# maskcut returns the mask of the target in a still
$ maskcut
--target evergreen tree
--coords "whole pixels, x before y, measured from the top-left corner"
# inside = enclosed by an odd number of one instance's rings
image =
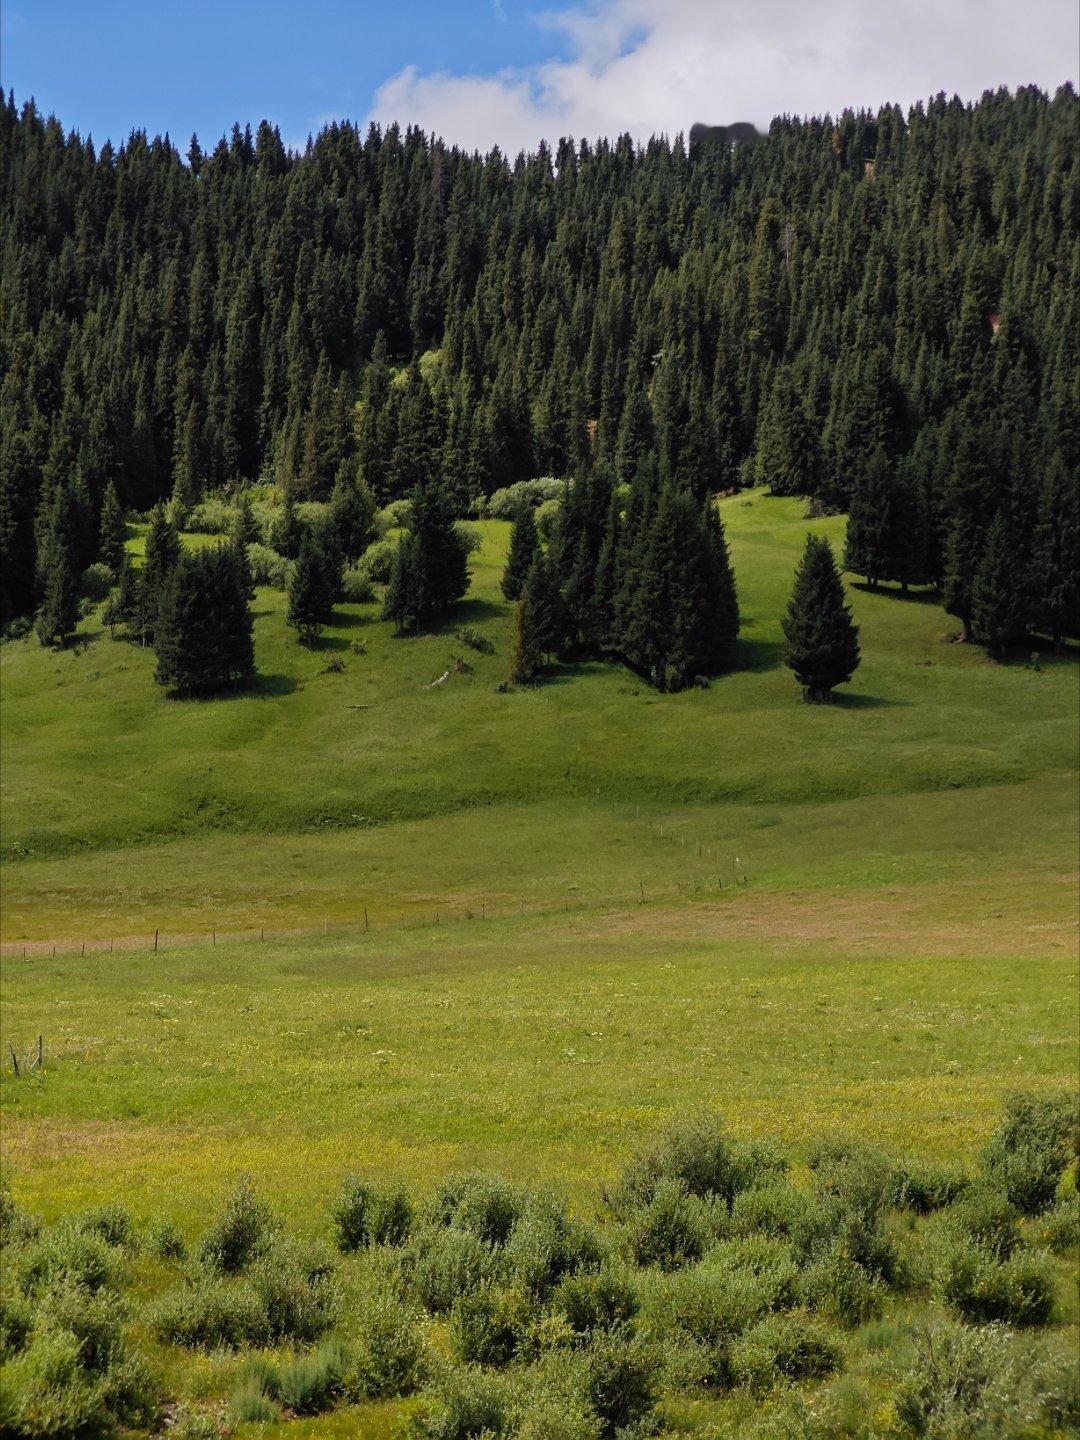
[[[829,700],[835,687],[850,680],[860,661],[857,627],[853,623],[831,547],[824,537],[808,535],[803,556],[796,572],[795,582],[787,613],[782,622],[787,643],[785,661],[803,687],[805,700],[818,703]]]
[[[347,564],[355,562],[376,538],[375,516],[377,507],[374,495],[367,485],[354,479],[347,464],[339,469],[331,497],[328,524],[341,558]]]
[[[103,622],[109,627],[110,634],[114,636],[117,627],[122,625],[132,630],[137,622],[139,602],[139,577],[126,550],[121,564],[116,585],[110,594],[102,613]]]
[[[540,653],[536,632],[536,617],[530,592],[527,584],[523,587],[515,609],[513,639],[511,652],[510,679],[512,683],[525,684],[534,679],[540,664]]]
[[[289,625],[296,629],[303,644],[312,645],[332,616],[336,593],[333,562],[317,538],[310,533],[305,535],[288,584],[286,620]]]
[[[126,523],[114,483],[110,481],[106,486],[101,509],[99,532],[98,559],[112,571],[115,577],[119,577],[123,569],[126,556]]]
[[[242,491],[237,500],[230,530],[230,538],[234,544],[246,549],[247,545],[258,543],[260,536],[259,528],[255,518],[250,497],[247,491]]]
[[[393,619],[401,630],[413,630],[438,618],[463,597],[468,587],[467,549],[455,526],[448,499],[437,481],[430,481],[413,491],[408,529],[399,542],[384,608],[384,618]]]
[[[74,632],[78,621],[79,579],[76,502],[73,487],[63,483],[56,491],[51,505],[48,526],[38,556],[38,565],[42,588],[42,599],[35,621],[35,628],[42,645],[63,645],[70,634]]]
[[[543,550],[538,547],[524,587],[528,591],[533,646],[540,657],[550,657],[558,655],[563,647],[565,630],[565,617],[561,591]]]
[[[984,644],[992,658],[1003,659],[1011,646],[1022,640],[1027,628],[1028,606],[1014,537],[1004,509],[999,511],[987,534],[986,545],[972,585],[972,628],[976,639]]]
[[[152,511],[146,537],[144,561],[139,578],[139,598],[134,628],[144,644],[153,640],[160,606],[168,581],[179,560],[181,553],[179,537],[166,512],[164,505],[160,503]]]
[[[854,487],[850,506],[844,555],[844,569],[851,573],[863,575],[872,589],[876,589],[881,578],[890,578],[898,539],[895,532],[892,510],[893,488],[888,461],[883,448],[878,447],[862,472]]]
[[[514,601],[519,599],[538,547],[539,541],[533,507],[526,501],[519,507],[511,528],[507,561],[501,584],[502,593],[507,600]]]
[[[224,544],[211,548],[182,554],[171,570],[162,596],[154,642],[157,659],[155,679],[177,695],[207,695],[246,682],[254,673],[253,621],[246,591],[233,546]]]
[[[1048,468],[1041,490],[1037,521],[1033,538],[1030,590],[1030,600],[1035,624],[1050,634],[1055,650],[1059,650],[1063,634],[1075,634],[1080,623],[1080,521],[1076,486],[1059,456]]]

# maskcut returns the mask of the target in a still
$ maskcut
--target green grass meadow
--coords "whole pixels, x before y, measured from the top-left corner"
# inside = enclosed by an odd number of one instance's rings
[[[797,1144],[844,1123],[928,1155],[975,1150],[1008,1087],[1070,1080],[1076,1063],[1076,653],[1001,666],[952,641],[952,620],[925,597],[851,589],[865,660],[835,707],[805,707],[782,660],[779,620],[808,525],[842,542],[842,519],[806,522],[797,503],[750,494],[723,503],[744,616],[739,668],[706,689],[660,697],[624,669],[593,664],[559,667],[534,689],[496,693],[508,665],[509,611],[498,590],[508,526],[486,522],[468,599],[441,634],[403,640],[368,606],[343,605],[317,648],[306,650],[283,625],[283,594],[262,588],[256,598],[259,681],[252,693],[214,702],[171,702],[152,683],[152,652],[111,640],[91,616],[80,646],[57,654],[28,639],[3,647],[4,1053],[45,1035],[46,1073],[3,1085],[6,1160],[18,1193],[50,1213],[99,1197],[193,1214],[245,1168],[311,1216],[346,1169],[380,1167],[421,1183],[463,1164],[488,1164],[580,1187],[611,1171],[642,1133],[682,1106],[705,1100],[742,1132],[767,1132]],[[467,649],[453,632],[467,622],[494,642],[492,656]]]

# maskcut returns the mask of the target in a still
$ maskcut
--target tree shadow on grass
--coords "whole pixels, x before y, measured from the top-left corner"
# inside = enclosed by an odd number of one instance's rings
[[[454,630],[462,625],[505,615],[508,607],[482,598],[472,597],[459,602],[440,627],[439,633]]]
[[[926,587],[904,591],[898,585],[880,584],[876,589],[865,582],[850,582],[850,588],[863,594],[887,598],[900,602],[930,606],[941,607],[942,599],[940,590],[930,587]]]
[[[833,692],[831,704],[841,709],[858,710],[866,710],[884,708],[909,708],[912,702],[880,696],[858,693],[849,693],[837,690]]]
[[[370,623],[369,619],[361,614],[335,609],[332,624],[336,628],[346,628],[351,629],[363,627]]]
[[[784,646],[782,641],[761,639],[740,634],[736,642],[733,671],[763,672],[777,668],[783,664]]]

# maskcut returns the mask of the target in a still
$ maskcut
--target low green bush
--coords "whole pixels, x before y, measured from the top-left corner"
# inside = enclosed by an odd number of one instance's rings
[[[227,1199],[219,1215],[201,1239],[197,1252],[198,1260],[209,1269],[225,1274],[238,1274],[257,1256],[264,1253],[279,1226],[266,1205],[256,1197],[250,1179],[244,1177]]]
[[[41,1297],[34,1318],[35,1328],[64,1330],[74,1335],[79,1343],[79,1364],[87,1372],[103,1375],[123,1350],[122,1327],[125,1316],[125,1307],[116,1292],[103,1288],[93,1293],[68,1279],[53,1286]]]
[[[1080,1245],[1080,1193],[1073,1191],[1058,1200],[1053,1208],[1043,1214],[1035,1223],[1032,1237],[1035,1243],[1058,1255]]]
[[[439,1223],[468,1231],[487,1244],[498,1247],[504,1246],[525,1207],[525,1196],[498,1176],[475,1170],[450,1176],[437,1188],[430,1207],[431,1216]]]
[[[1018,1250],[1003,1259],[987,1247],[961,1233],[945,1230],[936,1240],[931,1257],[932,1288],[934,1295],[951,1306],[965,1319],[977,1323],[1000,1321],[1016,1326],[1027,1327],[1049,1323],[1055,1311],[1055,1290],[1052,1263],[1048,1252],[1033,1250]]]
[[[111,569],[101,562],[95,562],[84,570],[80,579],[80,595],[92,604],[96,604],[106,599],[116,580]]]
[[[310,1416],[320,1414],[334,1407],[343,1396],[345,1378],[349,1365],[349,1357],[343,1345],[336,1341],[329,1341],[320,1346],[314,1353],[297,1355],[282,1363],[278,1371],[276,1390],[276,1397],[286,1409],[299,1416]]]
[[[230,1420],[235,1424],[275,1422],[281,1418],[281,1409],[256,1381],[247,1380],[241,1382],[233,1392],[229,1400],[228,1411]]]
[[[356,1328],[349,1336],[350,1362],[342,1383],[346,1396],[353,1401],[388,1399],[413,1393],[425,1379],[425,1345],[420,1321],[416,1311],[391,1294],[384,1291],[379,1293],[364,1311]]]
[[[598,1267],[603,1257],[603,1249],[597,1236],[588,1226],[569,1215],[564,1202],[552,1196],[537,1195],[528,1197],[510,1233],[503,1252],[508,1277],[534,1295],[544,1295],[566,1275]]]
[[[163,1218],[152,1223],[146,1231],[144,1243],[146,1252],[155,1258],[164,1261],[184,1260],[187,1255],[187,1246],[182,1234],[173,1222]]]
[[[133,1251],[138,1249],[138,1238],[132,1218],[126,1209],[117,1203],[86,1210],[76,1217],[75,1224],[84,1233],[98,1236],[109,1246]]]
[[[479,653],[490,654],[494,653],[494,645],[489,638],[471,626],[462,626],[455,632],[456,636],[463,644]]]
[[[343,570],[341,584],[341,598],[349,603],[360,604],[370,603],[375,600],[377,595],[374,582],[370,576],[357,562]]]
[[[269,546],[256,542],[247,544],[246,552],[252,580],[254,584],[283,590],[287,588],[292,571],[292,563]]]
[[[541,477],[535,479],[517,482],[509,486],[494,490],[481,511],[486,518],[512,521],[523,503],[537,507],[546,501],[558,502],[564,491],[565,481],[552,477]]]
[[[373,1245],[402,1246],[408,1238],[413,1222],[413,1206],[408,1194],[400,1187],[382,1187],[366,1182],[351,1179],[345,1183],[342,1194],[331,1210],[338,1248],[347,1253]]]
[[[391,502],[376,513],[375,522],[379,533],[384,533],[391,529],[405,527],[409,524],[412,513],[412,501],[408,498],[403,498]]]
[[[152,1333],[161,1341],[192,1349],[238,1348],[265,1343],[269,1340],[265,1308],[247,1282],[232,1282],[208,1276],[192,1284],[183,1286],[164,1296],[148,1313],[147,1320]]]
[[[676,1182],[689,1195],[701,1198],[718,1197],[730,1205],[737,1191],[741,1177],[749,1167],[747,1158],[743,1156],[741,1173],[739,1153],[715,1116],[698,1113],[677,1122],[655,1140],[646,1145],[624,1170],[616,1194],[616,1202],[626,1209],[649,1204],[662,1182]]]
[[[845,1326],[860,1325],[880,1315],[886,1293],[884,1284],[840,1248],[823,1253],[799,1272],[797,1292],[800,1303]]]
[[[414,1234],[402,1256],[403,1271],[423,1307],[432,1314],[448,1313],[458,1298],[497,1278],[499,1267],[496,1251],[471,1232],[451,1227],[429,1226]]]
[[[598,1332],[605,1332],[629,1326],[639,1311],[640,1304],[632,1279],[625,1273],[608,1266],[597,1271],[568,1275],[561,1280],[552,1295],[552,1308],[564,1317],[575,1337],[587,1338]]]
[[[336,1316],[337,1294],[332,1275],[332,1262],[328,1252],[319,1247],[278,1240],[251,1265],[248,1278],[251,1289],[262,1311],[264,1332],[272,1341],[289,1340],[298,1343],[311,1343],[323,1336],[332,1325]]]
[[[1049,1208],[1054,1202],[1061,1178],[1080,1147],[1080,1093],[1048,1094],[1015,1093],[1006,1097],[1003,1115],[983,1156],[984,1171],[993,1183],[1002,1189],[1019,1212],[1025,1215],[1036,1215]]]
[[[736,1382],[758,1391],[768,1389],[780,1378],[796,1381],[822,1378],[839,1368],[843,1352],[832,1332],[812,1317],[798,1312],[768,1315],[733,1343],[731,1354],[732,1372]]]
[[[970,1183],[969,1175],[961,1169],[939,1166],[924,1162],[906,1161],[895,1166],[888,1201],[894,1208],[911,1210],[919,1214],[929,1214],[951,1205],[963,1195]]]
[[[88,1374],[80,1364],[80,1345],[77,1337],[65,1330],[55,1329],[38,1332],[21,1352],[5,1362],[0,1393],[0,1433],[12,1440],[74,1440],[108,1430],[111,1421],[104,1399],[105,1384],[101,1377]]]
[[[628,1336],[617,1332],[609,1334],[598,1334],[585,1352],[585,1385],[588,1402],[598,1418],[601,1436],[611,1436],[643,1421],[653,1413],[660,1390],[661,1359],[657,1348],[638,1336]]]
[[[511,1433],[512,1417],[511,1394],[504,1380],[471,1367],[444,1373],[433,1394],[421,1413],[414,1418],[410,1432],[423,1440],[497,1440]]]
[[[62,1222],[42,1230],[23,1246],[14,1249],[6,1267],[9,1283],[16,1282],[28,1294],[35,1295],[68,1281],[94,1293],[113,1279],[117,1268],[115,1252],[99,1235],[87,1233],[71,1222]]]
[[[938,1215],[929,1230],[931,1236],[944,1232],[962,1236],[974,1242],[997,1260],[1007,1259],[1020,1244],[1021,1236],[1017,1211],[1005,1194],[984,1183],[972,1186],[960,1200]]]
[[[453,1353],[461,1361],[496,1367],[505,1366],[516,1356],[536,1315],[536,1301],[522,1289],[498,1286],[484,1286],[460,1297],[455,1303],[450,1316],[450,1336]]]
[[[0,1358],[15,1354],[26,1345],[33,1323],[33,1308],[28,1298],[5,1285],[0,1288]]]
[[[635,1263],[644,1266],[656,1265],[663,1269],[670,1270],[696,1261],[703,1255],[712,1237],[707,1214],[698,1196],[688,1193],[684,1181],[677,1179],[663,1179],[653,1188],[651,1197],[630,1220],[629,1245]]]
[[[190,534],[225,535],[230,532],[234,516],[234,507],[218,496],[210,496],[202,500],[189,511],[185,521],[185,528]]]

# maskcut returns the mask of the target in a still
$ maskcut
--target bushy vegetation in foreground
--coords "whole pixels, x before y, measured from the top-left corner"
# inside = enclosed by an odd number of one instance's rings
[[[450,1176],[422,1201],[376,1181],[348,1179],[330,1209],[328,1237],[296,1237],[244,1181],[190,1246],[166,1220],[141,1229],[116,1205],[41,1225],[3,1194],[2,1433],[23,1440],[153,1431],[164,1408],[181,1402],[179,1434],[208,1437],[377,1403],[390,1408],[415,1440],[583,1440],[685,1433],[820,1437],[1066,1436],[1080,1423],[1080,1391],[1069,1297],[1078,1246],[1076,1168],[1080,1107],[1072,1094],[1013,1095],[979,1164],[971,1172],[899,1161],[846,1135],[818,1143],[799,1167],[776,1145],[732,1139],[711,1114],[690,1115],[639,1153],[591,1215],[574,1214],[559,1196],[476,1171]]]

